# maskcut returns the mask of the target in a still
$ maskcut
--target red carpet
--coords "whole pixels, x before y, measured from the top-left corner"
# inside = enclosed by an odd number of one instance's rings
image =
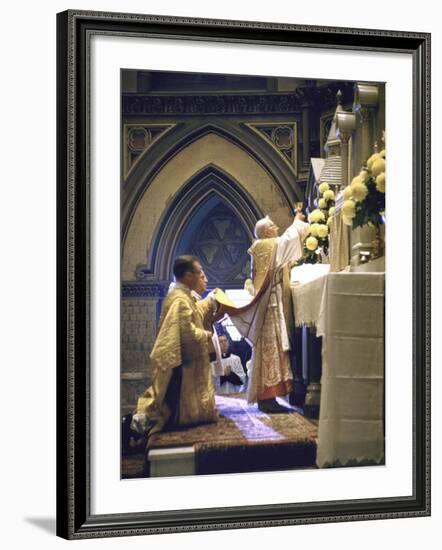
[[[315,467],[317,426],[297,412],[269,415],[260,412],[256,405],[248,405],[243,395],[236,396],[216,396],[217,406],[221,414],[218,422],[176,431],[156,434],[149,439],[148,449],[172,447],[193,446],[196,453],[196,470],[198,474],[244,472]]]

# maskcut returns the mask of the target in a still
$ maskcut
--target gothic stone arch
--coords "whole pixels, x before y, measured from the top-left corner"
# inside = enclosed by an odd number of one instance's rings
[[[177,155],[197,141],[210,134],[214,135],[240,148],[260,166],[271,178],[287,204],[292,205],[297,201],[302,200],[302,192],[296,181],[295,173],[271,144],[260,136],[246,124],[227,120],[213,120],[203,124],[199,121],[187,121],[179,123],[154,142],[152,146],[146,150],[142,157],[122,187],[122,235],[125,240],[132,216],[136,209],[138,203],[158,173]],[[217,163],[216,157],[207,159],[207,163]]]
[[[195,174],[185,183],[164,212],[153,239],[153,243],[146,265],[138,266],[136,275],[138,280],[153,277],[158,280],[170,280],[174,256],[185,253],[192,253],[199,256],[211,283],[221,284],[234,288],[243,286],[247,271],[247,256],[246,251],[252,242],[254,225],[263,214],[253,199],[232,177],[212,164]]]
[[[152,263],[153,256],[152,252],[155,247],[155,238],[165,213],[183,188],[197,174],[209,166],[217,168],[219,174],[228,175],[229,180],[236,183],[236,187],[256,205],[256,216],[268,213],[282,229],[290,225],[293,209],[278,183],[264,167],[241,147],[222,136],[210,132],[195,140],[175,154],[154,176],[145,189],[129,218],[130,222],[125,233],[122,254],[122,281],[134,281],[141,266],[147,266],[152,276],[164,276],[165,269],[158,271],[148,264],[148,259]]]

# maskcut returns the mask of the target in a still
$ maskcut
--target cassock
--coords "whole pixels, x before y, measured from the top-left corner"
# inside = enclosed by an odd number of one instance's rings
[[[206,331],[213,316],[213,298],[209,297],[200,301],[184,284],[176,283],[165,299],[160,320],[158,333],[150,356],[151,362],[151,385],[138,400],[136,413],[133,418],[132,428],[138,431],[144,431],[150,434],[163,430],[167,424],[171,427],[180,427],[216,421],[218,417],[215,401],[211,364],[209,358],[211,340]]]

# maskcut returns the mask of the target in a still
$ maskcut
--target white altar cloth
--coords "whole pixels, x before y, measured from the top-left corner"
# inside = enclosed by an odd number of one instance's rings
[[[322,336],[322,369],[320,410],[317,455],[317,465],[321,467],[360,464],[379,464],[384,462],[384,294],[385,273],[350,273],[331,273],[299,286],[292,286],[295,321],[297,325],[316,326],[318,336]]]

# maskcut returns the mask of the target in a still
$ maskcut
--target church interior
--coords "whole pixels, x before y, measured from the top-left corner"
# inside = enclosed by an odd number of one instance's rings
[[[296,78],[152,71],[121,70],[121,479],[161,476],[215,474],[307,468],[339,467],[383,464],[385,459],[384,414],[385,160],[385,85],[378,82],[331,81]],[[290,268],[293,326],[290,364],[293,375],[293,391],[279,401],[291,409],[290,414],[266,414],[245,399],[252,348],[227,316],[214,328],[226,340],[226,357],[236,357],[238,384],[229,391],[217,391],[216,404],[220,414],[218,422],[156,434],[147,440],[130,429],[129,420],[138,400],[150,383],[150,356],[157,333],[162,307],[173,278],[172,270],[175,257],[185,254],[198,256],[208,280],[208,291],[218,287],[238,305],[248,302],[246,287],[251,268],[248,250],[254,240],[255,222],[268,215],[282,232],[292,223],[296,209],[302,210],[311,229],[300,260]]]

